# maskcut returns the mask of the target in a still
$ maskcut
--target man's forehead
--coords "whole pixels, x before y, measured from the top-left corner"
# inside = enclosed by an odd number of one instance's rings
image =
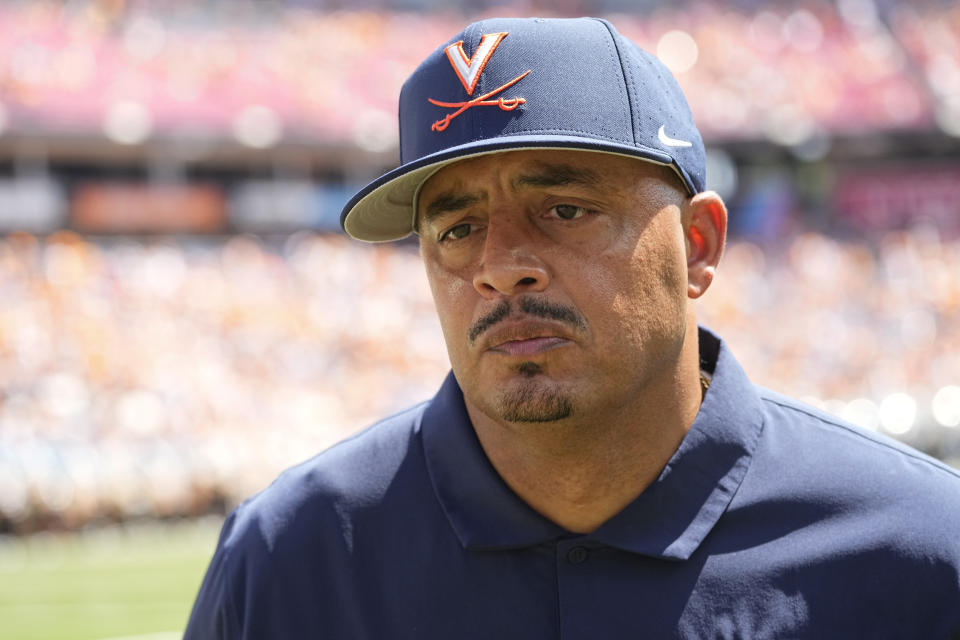
[[[584,159],[536,151],[512,151],[463,160],[445,167],[429,178],[419,194],[417,217],[424,223],[445,213],[466,208],[486,198],[488,194],[488,185],[491,180],[500,181],[509,191],[519,192],[525,189],[568,186],[597,187],[602,181],[601,174],[587,164]]]
[[[546,152],[509,152],[462,160],[445,167],[429,178],[421,191],[425,192],[449,186],[465,186],[472,183],[478,183],[494,178],[501,180],[514,189],[530,186],[580,183],[595,184],[601,181],[601,175],[583,158]]]
[[[505,151],[457,161],[441,169],[426,181],[420,191],[418,202],[418,217],[432,218],[446,210],[468,206],[485,195],[487,183],[493,179],[500,181],[514,192],[527,188],[574,187],[606,187],[619,182],[624,186],[654,177],[672,183],[677,182],[670,168],[630,156],[569,149],[537,149]]]

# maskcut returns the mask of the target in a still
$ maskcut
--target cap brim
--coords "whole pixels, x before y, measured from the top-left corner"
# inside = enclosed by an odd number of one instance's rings
[[[402,239],[412,233],[416,199],[423,184],[435,173],[444,167],[459,161],[493,153],[517,150],[556,149],[572,149],[608,153],[636,158],[673,168],[678,174],[690,193],[695,193],[691,180],[669,155],[659,150],[569,136],[547,136],[535,135],[483,140],[447,149],[401,166],[385,174],[362,189],[347,203],[341,214],[341,224],[347,234],[356,239],[371,242],[384,242]]]

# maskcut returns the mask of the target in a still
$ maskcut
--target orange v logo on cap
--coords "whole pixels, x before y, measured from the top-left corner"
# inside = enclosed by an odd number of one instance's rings
[[[463,46],[463,41],[449,45],[444,50],[452,66],[468,95],[472,96],[477,83],[482,72],[490,58],[502,40],[509,33],[492,33],[483,35],[480,44],[471,58],[467,59]]]
[[[496,33],[484,34],[479,45],[472,56],[468,59],[464,50],[462,41],[447,46],[444,50],[453,69],[468,95],[472,96],[481,75],[489,60],[500,43],[508,34],[506,31]],[[493,96],[502,92],[529,74],[531,70],[527,71],[499,87],[483,95],[464,102],[446,102],[428,98],[429,102],[438,106],[457,109],[432,124],[431,131],[442,131],[446,129],[451,120],[473,106],[498,106],[501,110],[509,111],[524,103],[525,98],[499,98],[495,100],[488,100]]]

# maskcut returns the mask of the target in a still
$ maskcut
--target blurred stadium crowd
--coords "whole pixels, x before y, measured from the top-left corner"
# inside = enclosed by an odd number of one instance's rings
[[[167,2],[112,0],[0,2],[0,533],[25,533],[143,517],[175,518],[220,511],[265,485],[277,472],[390,412],[432,395],[448,369],[446,354],[415,245],[365,246],[332,232],[340,206],[353,188],[394,160],[398,87],[421,58],[470,19],[489,14],[604,15],[642,46],[657,53],[679,78],[708,144],[710,184],[729,201],[734,235],[714,287],[702,304],[702,321],[725,336],[753,380],[898,438],[960,467],[960,5],[955,2],[875,0],[734,1],[601,0],[512,3],[422,0]]]
[[[89,240],[65,231],[45,239],[17,233],[0,241],[0,457],[0,531],[25,532],[143,516],[179,517],[221,510],[262,487],[281,469],[305,458],[384,415],[433,394],[449,365],[419,259],[411,245],[366,246],[337,236],[303,233],[270,241],[244,235],[212,240]],[[870,428],[898,437],[957,463],[960,449],[960,240],[942,241],[933,230],[889,234],[878,250],[813,234],[800,235],[774,251],[742,240],[731,242],[715,286],[703,303],[704,322],[726,337],[755,381],[812,402]]]
[[[345,141],[373,151],[392,149],[396,136],[393,116],[400,84],[412,68],[436,45],[461,28],[464,17],[450,5],[432,2],[402,3],[429,13],[389,10],[390,2],[351,4],[351,11],[312,10],[330,3],[208,2],[141,3],[117,1],[91,2],[19,2],[0,5],[0,127],[20,130],[101,131],[118,143],[135,144],[163,131],[196,138],[231,136],[251,147],[269,147],[285,137],[298,140]],[[483,13],[560,15],[593,10],[611,18],[623,33],[660,56],[675,73],[689,96],[700,128],[712,139],[765,137],[782,144],[798,144],[824,131],[843,133],[936,126],[952,135],[960,135],[960,6],[953,2],[897,2],[866,0],[805,0],[801,2],[621,2],[477,4]]]
[[[363,425],[431,394],[444,375],[445,355],[417,255],[408,248],[369,248],[337,236],[295,235],[273,248],[251,237],[175,242],[108,241],[97,244],[66,231],[44,239],[16,233],[0,242],[0,466],[0,529],[19,531],[62,526],[76,527],[97,519],[199,514],[233,502],[260,488],[281,469],[327,446]]]

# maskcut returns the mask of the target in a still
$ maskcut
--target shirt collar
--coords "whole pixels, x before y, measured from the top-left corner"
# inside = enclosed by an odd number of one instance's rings
[[[467,414],[461,390],[451,372],[423,415],[421,428],[427,467],[439,501],[461,543],[466,548],[512,548],[529,546],[564,535],[564,530],[533,510],[508,487],[493,467],[483,451]]]
[[[628,551],[664,559],[685,560],[695,551],[728,506],[748,468],[763,425],[761,402],[742,369],[719,338],[701,327],[700,334],[701,361],[713,371],[710,387],[693,425],[655,482],[627,507],[585,538]],[[482,549],[526,547],[571,534],[534,511],[505,484],[485,456],[466,413],[461,390],[451,373],[423,415],[422,431],[426,462],[438,499],[461,543],[468,548]]]

